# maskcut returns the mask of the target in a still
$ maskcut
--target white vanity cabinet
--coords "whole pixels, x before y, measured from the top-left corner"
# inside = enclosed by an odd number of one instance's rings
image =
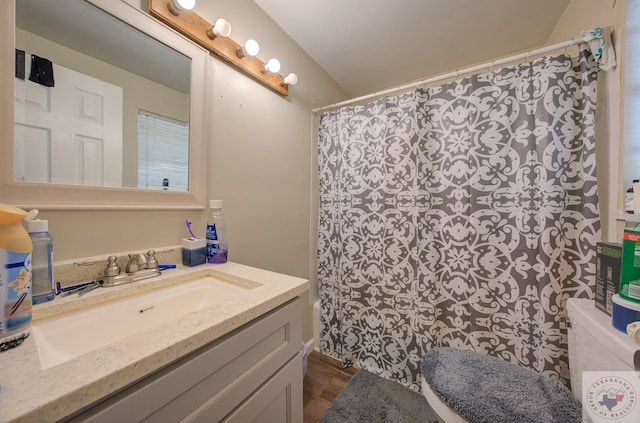
[[[272,310],[186,356],[136,382],[117,393],[65,420],[71,422],[207,422],[235,422],[239,423],[258,422],[286,422],[297,423],[303,421],[301,331],[302,300],[298,297]]]

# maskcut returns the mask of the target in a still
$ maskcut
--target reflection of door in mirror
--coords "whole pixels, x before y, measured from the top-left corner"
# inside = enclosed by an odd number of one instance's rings
[[[0,198],[6,202],[26,208],[52,209],[117,210],[161,209],[166,210],[203,209],[206,201],[206,116],[208,51],[167,28],[143,10],[137,0],[0,0],[0,51],[7,60],[0,62],[0,121],[0,150],[8,154],[0,154]],[[83,185],[15,181],[15,136],[14,132],[15,86],[13,57],[16,49],[48,59],[52,63],[123,88],[122,141],[122,187]],[[185,149],[183,161],[188,181],[181,190],[175,177],[163,176],[169,179],[169,189],[138,188],[138,152],[139,146],[138,117],[141,110],[184,123],[188,130],[188,156]],[[30,75],[29,69],[24,69],[27,79]]]
[[[191,59],[178,51],[140,31],[83,0],[16,0],[15,48],[49,59],[56,66],[93,78],[98,85],[109,84],[119,88],[121,95],[120,123],[115,126],[105,123],[103,127],[114,134],[119,127],[120,153],[116,158],[95,132],[83,134],[81,141],[66,135],[68,149],[50,145],[47,153],[41,146],[46,138],[43,130],[33,130],[32,124],[18,128],[21,123],[16,122],[15,139],[16,158],[23,153],[27,155],[14,165],[14,181],[51,183],[61,185],[77,184],[151,190],[162,187],[140,183],[138,170],[140,137],[137,116],[143,110],[181,122],[190,123],[191,79]],[[171,191],[189,191],[189,139],[178,160],[187,176],[184,184],[171,184]],[[79,91],[84,93],[91,92],[91,100],[86,95],[81,100],[84,105],[74,111],[85,109],[87,113],[106,111],[107,103],[99,105],[90,101],[98,98],[86,86]],[[40,87],[40,91],[50,90],[52,96],[59,92],[58,75],[54,75],[56,87]],[[37,136],[38,142],[22,140],[22,135]],[[65,160],[73,154],[78,158],[72,166]],[[157,143],[152,150],[162,153],[162,147]],[[55,168],[66,170],[64,174],[55,173]],[[85,119],[80,119],[84,128],[89,124]],[[31,163],[31,157],[40,158],[39,162]],[[53,120],[61,123],[70,117]],[[60,131],[49,134],[55,139]],[[77,169],[74,175],[70,175],[72,167]],[[77,96],[68,94],[69,101]],[[118,176],[104,174],[118,172]],[[26,64],[27,78],[30,65]],[[28,145],[39,145],[36,149]],[[30,167],[30,173],[23,174]]]
[[[14,177],[16,181],[47,182],[62,184],[122,187],[122,88],[53,63],[54,87],[47,87],[25,79],[15,78],[15,124]],[[30,55],[26,54],[26,60],[30,63]],[[28,62],[25,69],[30,67]]]

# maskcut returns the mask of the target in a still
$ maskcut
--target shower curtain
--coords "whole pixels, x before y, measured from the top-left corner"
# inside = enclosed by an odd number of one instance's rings
[[[577,59],[560,54],[462,79],[436,87],[417,90],[321,115],[318,152],[320,197],[318,243],[318,269],[321,315],[320,351],[340,359],[345,366],[354,365],[419,391],[419,365],[422,354],[435,347],[450,346],[496,356],[565,382],[569,378],[566,336],[559,319],[568,297],[592,297],[595,268],[595,245],[600,235],[594,144],[594,125],[597,67],[588,50],[582,48]]]

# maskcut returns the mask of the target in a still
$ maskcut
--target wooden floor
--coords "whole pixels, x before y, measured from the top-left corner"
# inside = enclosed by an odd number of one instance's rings
[[[360,370],[354,367],[342,368],[340,361],[314,350],[307,356],[307,372],[304,378],[303,391],[304,415],[304,423],[317,423],[329,407],[333,401],[347,384],[352,376]]]

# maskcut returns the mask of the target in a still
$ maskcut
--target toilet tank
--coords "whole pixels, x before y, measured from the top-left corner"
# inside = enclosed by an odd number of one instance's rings
[[[572,392],[578,401],[582,401],[582,371],[629,371],[640,370],[640,345],[636,344],[625,334],[617,330],[612,326],[611,317],[595,308],[594,300],[571,298],[567,302],[567,310],[570,323],[568,330],[568,340],[570,375]]]

